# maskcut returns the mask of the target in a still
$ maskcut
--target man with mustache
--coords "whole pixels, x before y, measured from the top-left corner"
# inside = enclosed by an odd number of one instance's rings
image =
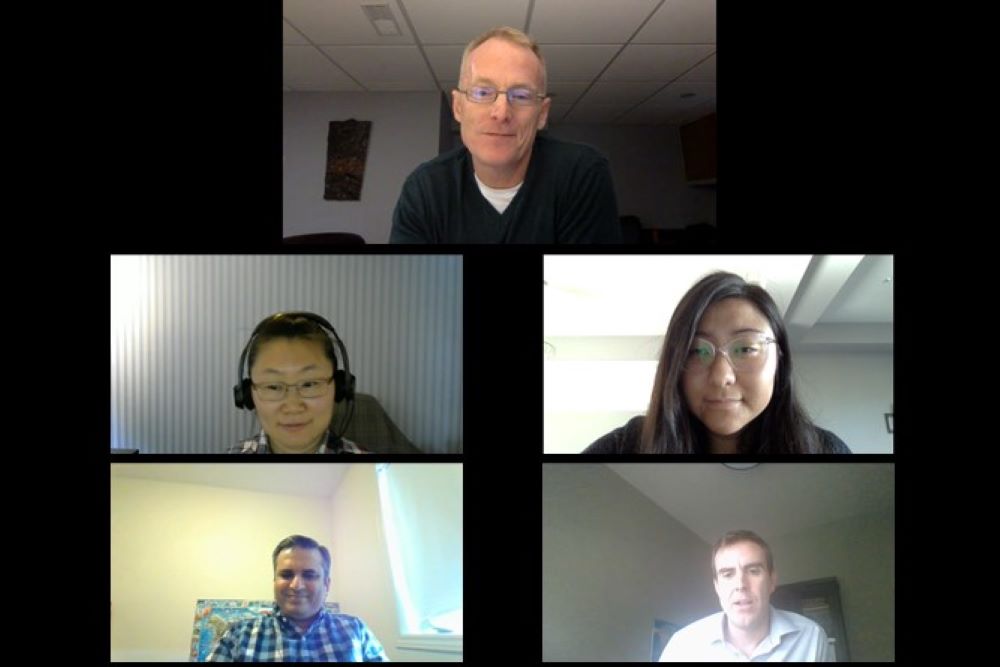
[[[825,631],[817,624],[804,616],[771,607],[769,601],[777,580],[770,548],[761,537],[750,531],[743,530],[726,533],[716,544],[713,551],[713,570],[714,586],[723,611],[697,621],[680,630],[672,637],[660,656],[660,662],[710,661],[717,662],[748,661],[832,661]]]
[[[621,235],[614,189],[607,160],[592,147],[535,136],[546,124],[552,98],[546,94],[546,66],[537,43],[520,30],[499,26],[482,34],[467,45],[461,63],[458,89],[452,91],[452,113],[460,124],[463,147],[420,165],[405,182],[393,215],[390,243],[621,243]]]
[[[271,614],[234,623],[224,634],[208,656],[207,661],[294,662],[355,662],[388,660],[382,646],[362,620],[349,615],[331,613],[324,607],[330,584],[330,555],[328,550],[309,537],[293,535],[280,541],[273,553],[275,603]]]

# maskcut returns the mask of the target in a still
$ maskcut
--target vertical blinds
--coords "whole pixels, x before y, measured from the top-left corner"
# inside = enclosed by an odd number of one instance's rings
[[[274,312],[296,310],[314,311],[331,322],[345,343],[359,392],[374,395],[407,437],[427,453],[457,453],[462,451],[462,260],[460,256],[328,255],[196,256],[112,256],[111,261],[111,447],[137,448],[144,453],[219,453],[258,429],[252,413],[234,408],[232,394],[240,354],[257,322]]]

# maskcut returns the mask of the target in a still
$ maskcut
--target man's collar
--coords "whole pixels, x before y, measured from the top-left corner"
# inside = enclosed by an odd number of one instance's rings
[[[787,617],[779,613],[773,606],[769,605],[769,632],[762,639],[755,648],[753,654],[757,654],[762,647],[769,651],[778,646],[785,635],[798,632],[800,630],[792,624]],[[721,642],[725,644],[725,630],[728,616],[722,612],[718,623],[712,624],[711,643]]]
[[[305,631],[301,630],[299,626],[290,618],[282,612],[279,604],[276,601],[272,606],[273,614],[283,626],[292,628],[301,635],[304,636],[308,634],[327,611],[326,606],[321,607],[319,611]]]
[[[786,615],[771,607],[770,609],[771,615],[770,629],[769,636],[773,646],[777,646],[783,636],[789,634],[798,632],[799,628],[792,624],[790,620]]]

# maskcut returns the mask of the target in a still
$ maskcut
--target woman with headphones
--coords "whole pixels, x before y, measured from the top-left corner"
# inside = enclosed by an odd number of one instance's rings
[[[274,314],[261,322],[254,330],[240,358],[237,384],[234,388],[234,399],[238,408],[255,410],[261,425],[261,432],[229,449],[229,453],[271,454],[369,453],[331,430],[331,423],[337,403],[353,404],[355,378],[350,372],[346,349],[333,327],[322,317],[305,311]],[[345,368],[339,371],[334,344],[340,349]],[[244,377],[244,362],[247,373]]]

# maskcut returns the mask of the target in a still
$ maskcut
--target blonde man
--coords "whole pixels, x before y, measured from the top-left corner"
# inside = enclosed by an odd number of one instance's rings
[[[482,34],[467,45],[460,66],[459,87],[452,91],[452,113],[460,124],[463,147],[420,165],[406,180],[394,213],[391,243],[620,243],[619,223],[614,189],[607,160],[592,148],[536,135],[547,123],[551,100],[546,91],[547,82],[545,62],[538,45],[522,31],[500,26]]]

